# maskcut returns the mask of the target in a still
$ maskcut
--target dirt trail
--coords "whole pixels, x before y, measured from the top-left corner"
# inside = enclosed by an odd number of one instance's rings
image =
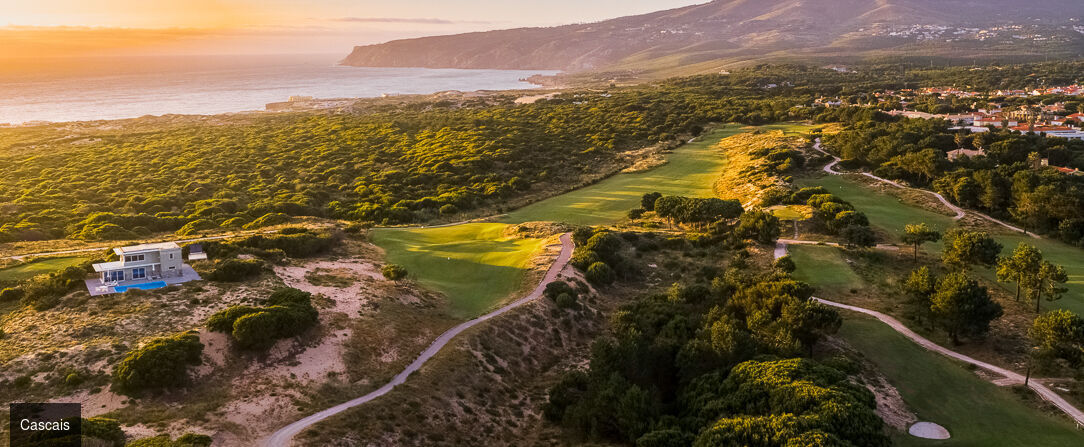
[[[272,447],[284,447],[290,444],[294,436],[312,425],[346,410],[366,403],[386,394],[399,385],[404,383],[410,375],[419,370],[428,360],[434,356],[455,337],[459,334],[472,327],[541,297],[546,285],[555,281],[570,259],[574,246],[569,232],[560,236],[561,252],[537,287],[529,294],[494,311],[456,326],[442,334],[416,359],[388,383],[366,395],[335,406],[306,417],[280,429],[267,438],[261,445]]]
[[[888,325],[893,329],[926,349],[976,366],[1004,377],[991,381],[996,384],[1002,386],[1025,383],[1025,377],[1017,373],[973,358],[945,348],[915,333],[898,320],[880,312],[813,297],[812,299],[823,304],[869,315],[874,317]],[[1084,426],[1084,412],[1078,409],[1044,385],[1035,380],[1030,380],[1027,385],[1044,399],[1050,402],[1068,415],[1079,425]],[[776,259],[786,254],[788,244],[820,244],[813,241],[794,241],[780,238],[777,242],[774,253]]]
[[[949,201],[942,195],[935,192],[917,188],[912,188],[891,180],[886,179],[863,171],[862,175],[893,186],[898,188],[913,190],[932,195],[948,208],[955,213],[954,220],[959,220],[966,216],[967,211]],[[814,149],[833,158],[832,162],[824,166],[823,170],[828,173],[834,175],[840,175],[845,174],[834,169],[841,159],[829,153],[821,148],[821,141],[818,137],[813,146]],[[1023,229],[987,215],[976,211],[970,211],[974,214],[1016,232],[1024,233],[1034,238],[1042,238],[1038,235],[1029,233]]]

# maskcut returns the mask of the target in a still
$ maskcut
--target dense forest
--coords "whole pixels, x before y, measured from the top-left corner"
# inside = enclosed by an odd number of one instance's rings
[[[391,224],[415,222],[500,203],[539,186],[576,184],[585,176],[616,163],[619,153],[661,142],[674,142],[697,133],[710,122],[765,123],[793,118],[789,109],[804,101],[793,95],[760,97],[747,89],[699,84],[670,83],[609,93],[590,92],[568,93],[537,104],[390,112],[360,115],[276,115],[235,124],[172,126],[165,129],[134,132],[101,131],[84,138],[41,137],[38,141],[23,134],[31,130],[9,129],[0,130],[0,164],[6,167],[0,182],[0,241],[58,238],[121,239],[180,229],[183,234],[201,230],[282,223],[276,216],[318,216]]]
[[[711,123],[734,122],[753,124],[824,117],[824,109],[811,107],[815,96],[865,94],[876,89],[959,82],[995,88],[1009,83],[1015,87],[1077,79],[1082,63],[1068,62],[993,68],[979,70],[878,65],[851,72],[795,65],[755,66],[723,74],[674,79],[653,84],[597,90],[570,90],[533,104],[517,105],[506,95],[492,101],[422,100],[401,108],[373,107],[355,114],[307,113],[195,119],[156,125],[155,118],[121,122],[82,123],[0,129],[0,242],[62,238],[94,240],[131,239],[169,231],[184,235],[205,231],[281,224],[291,216],[317,216],[383,224],[413,223],[503,208],[511,198],[537,197],[553,189],[564,189],[619,168],[622,153],[660,143],[673,147]],[[949,149],[943,138],[921,148]],[[1071,155],[1051,145],[1052,159]],[[911,153],[910,148],[892,148],[898,153]]]
[[[974,134],[950,129],[950,123],[942,120],[898,119],[866,110],[856,114],[843,132],[825,137],[826,145],[844,160],[843,165],[870,168],[878,175],[932,188],[961,206],[981,210],[994,216],[1018,222],[1028,230],[1052,235],[1072,244],[1084,245],[1084,177],[1062,173],[1049,166],[1084,168],[1084,141],[1052,137],[1039,133],[1024,133],[1001,130]],[[984,150],[984,155],[948,160],[946,153],[959,148]]]

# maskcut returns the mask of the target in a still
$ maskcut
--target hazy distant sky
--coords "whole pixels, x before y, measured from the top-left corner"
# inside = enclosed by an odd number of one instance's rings
[[[592,21],[701,3],[709,0],[559,0],[537,1],[509,0],[318,0],[300,1],[278,0],[0,0],[0,57],[53,56],[111,54],[204,54],[347,53],[353,45],[373,43],[399,38],[526,26],[543,26]]]

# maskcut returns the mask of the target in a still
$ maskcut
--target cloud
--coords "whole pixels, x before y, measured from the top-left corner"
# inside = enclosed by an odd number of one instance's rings
[[[341,22],[364,23],[387,23],[410,24],[428,24],[443,25],[466,24],[490,24],[495,22],[487,21],[455,20],[432,18],[409,18],[387,17],[375,17],[371,18],[363,17],[344,17],[331,20]]]

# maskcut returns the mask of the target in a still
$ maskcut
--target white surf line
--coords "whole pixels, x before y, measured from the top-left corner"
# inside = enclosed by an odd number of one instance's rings
[[[935,196],[938,200],[955,213],[954,220],[959,220],[966,216],[967,211],[953,204],[942,195],[936,192],[917,188],[911,188],[894,181],[883,178],[867,172],[862,172],[861,174],[868,177],[891,185],[903,189],[910,189],[914,190]],[[817,138],[812,148],[818,151],[833,158],[832,162],[824,166],[823,170],[828,173],[834,175],[840,175],[845,174],[833,169],[842,159],[829,153],[821,148],[821,139]],[[1013,231],[1026,234],[1032,238],[1041,239],[1039,235],[1027,232],[1023,229],[1012,225],[1003,221],[979,212],[971,210],[972,213],[985,219],[1000,225]]]
[[[560,235],[561,251],[538,286],[529,294],[492,312],[453,327],[442,334],[410,364],[385,385],[363,396],[326,409],[289,424],[270,435],[262,445],[268,447],[285,447],[290,445],[293,437],[305,429],[319,422],[344,411],[371,401],[386,394],[399,385],[404,383],[410,375],[417,371],[455,337],[459,334],[472,327],[541,297],[546,286],[554,281],[570,260],[574,247],[570,232]]]
[[[874,317],[886,324],[896,331],[926,349],[979,367],[1003,376],[1004,379],[992,380],[995,384],[1002,386],[1012,384],[1021,384],[1025,382],[1024,376],[1014,372],[973,358],[945,348],[915,333],[898,320],[883,313],[859,307],[813,297],[812,299],[823,304],[869,315]],[[1035,380],[1030,380],[1027,385],[1036,392],[1039,396],[1056,406],[1076,422],[1078,427],[1084,426],[1084,412],[1078,409],[1044,385]],[[776,259],[786,254],[788,244],[820,244],[819,242],[778,239],[774,253]]]

